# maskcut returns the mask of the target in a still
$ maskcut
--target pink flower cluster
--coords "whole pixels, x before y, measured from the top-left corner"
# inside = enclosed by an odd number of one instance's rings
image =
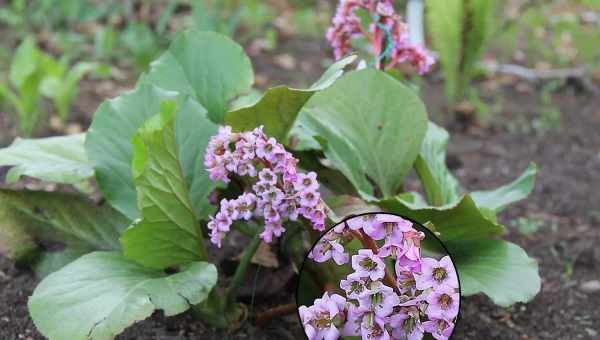
[[[235,220],[248,220],[252,218],[262,218],[265,225],[260,237],[266,242],[271,243],[274,237],[280,237],[284,231],[283,223],[286,219],[296,221],[300,215],[310,221],[314,229],[323,231],[325,222],[325,208],[320,198],[319,185],[314,172],[302,173],[297,172],[297,160],[279,143],[273,138],[266,137],[261,127],[249,132],[233,133],[230,126],[220,127],[218,134],[210,139],[205,156],[204,164],[211,180],[229,183],[234,175],[244,180],[245,192],[235,199],[221,199],[220,209],[215,216],[211,216],[208,224],[211,242],[220,247],[223,239]]]
[[[339,59],[351,52],[353,39],[363,37],[368,39],[372,47],[372,51],[376,58],[376,67],[381,69],[380,60],[384,55],[389,61],[386,67],[391,68],[402,63],[409,63],[416,67],[418,74],[425,74],[435,62],[434,56],[422,46],[410,43],[407,26],[393,8],[392,0],[340,0],[339,4],[331,25],[326,34],[326,38],[330,43],[334,51],[335,58]],[[357,14],[357,10],[365,10],[372,18],[367,31]]]
[[[413,228],[412,223],[398,216],[380,213],[364,215],[352,218],[338,225],[318,242],[309,255],[315,262],[324,262],[332,258],[339,265],[350,262],[354,271],[339,283],[345,296],[326,293],[310,307],[302,306],[298,310],[306,333],[311,340],[324,339],[336,339],[342,336],[360,336],[364,339],[376,340],[399,339],[417,340],[423,338],[425,333],[429,333],[437,340],[447,339],[451,336],[459,308],[458,278],[451,260],[447,255],[439,260],[421,256],[420,243],[425,235]],[[365,248],[351,256],[344,246],[354,238],[360,239]],[[391,258],[394,262],[395,275],[391,274],[386,265]]]

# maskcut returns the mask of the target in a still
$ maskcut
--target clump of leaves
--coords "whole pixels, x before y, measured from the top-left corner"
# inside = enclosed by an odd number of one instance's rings
[[[47,115],[43,107],[42,98],[47,97],[52,101],[60,118],[64,121],[68,118],[73,99],[78,96],[78,83],[86,74],[96,69],[97,64],[81,62],[71,66],[66,58],[58,60],[38,49],[33,38],[28,37],[20,44],[15,53],[10,67],[9,78],[10,85],[0,84],[0,99],[8,104],[9,112],[13,113],[19,125],[19,130],[22,135],[30,136]]]
[[[465,98],[465,91],[476,72],[477,61],[485,51],[489,38],[495,25],[494,14],[498,5],[492,1],[482,0],[432,0],[426,2],[427,8],[427,15],[429,32],[435,49],[439,54],[439,58],[445,78],[445,87],[446,95],[450,103],[458,103]]]
[[[373,207],[407,216],[432,228],[446,244],[454,259],[465,296],[482,292],[501,305],[530,300],[541,287],[536,263],[518,245],[498,239],[504,230],[494,216],[508,205],[527,196],[532,189],[536,170],[534,164],[516,181],[495,190],[462,194],[456,180],[444,164],[448,132],[428,121],[425,107],[414,90],[380,70],[370,69],[342,73],[356,58],[352,56],[335,62],[315,84],[305,90],[279,86],[267,90],[260,99],[233,106],[232,101],[250,91],[254,76],[250,61],[240,46],[225,36],[209,32],[188,31],[178,35],[164,54],[140,77],[134,89],[101,104],[86,135],[63,137],[64,149],[46,148],[54,139],[22,140],[0,151],[0,164],[14,166],[10,179],[23,175],[61,183],[85,183],[93,173],[106,203],[99,205],[81,195],[0,190],[0,216],[5,216],[0,227],[0,250],[24,261],[30,260],[46,276],[29,300],[30,311],[38,330],[52,339],[110,339],[136,321],[146,318],[157,308],[172,316],[192,307],[203,321],[219,327],[230,327],[241,315],[236,296],[249,262],[260,243],[257,221],[237,221],[241,231],[253,236],[228,287],[216,287],[218,269],[206,259],[205,224],[216,208],[208,197],[214,192],[220,199],[238,193],[234,183],[225,190],[211,181],[202,161],[209,141],[223,124],[231,126],[234,132],[248,131],[262,125],[265,134],[276,139],[296,157],[304,171],[315,171],[321,182],[323,200],[331,206],[330,223],[338,220],[336,213],[359,213]],[[405,176],[414,167],[423,185],[425,196],[402,190]],[[281,238],[281,249],[294,257],[303,248]],[[298,240],[308,237],[306,226],[297,221],[282,226],[287,229],[300,229]],[[38,151],[29,158],[14,150],[29,148]],[[49,252],[39,245],[60,243]]]
[[[192,9],[190,19],[192,27],[201,30],[208,30],[224,34],[233,37],[237,33],[241,33],[238,38],[243,41],[262,36],[269,32],[268,27],[275,18],[275,12],[271,5],[262,1],[254,0],[246,0],[241,7],[238,0],[198,0],[191,3]],[[238,32],[241,26],[244,32]]]
[[[40,86],[44,76],[45,64],[49,61],[48,57],[36,48],[33,38],[26,38],[16,50],[11,63],[9,74],[9,81],[10,85],[4,84],[0,84],[0,98],[10,106],[10,111],[18,122],[20,132],[26,136],[30,135],[37,124],[45,114],[41,107],[41,95]]]
[[[600,65],[600,53],[595,47],[600,41],[600,33],[597,28],[597,21],[591,13],[595,13],[600,7],[599,1],[564,0],[566,1],[534,1],[522,3],[520,7],[513,17],[507,18],[503,24],[503,29],[496,35],[495,44],[501,48],[501,58],[510,60],[516,51],[524,52],[528,59],[523,62],[529,63],[542,61],[547,64],[551,64],[557,67],[584,66],[591,69],[597,69]]]

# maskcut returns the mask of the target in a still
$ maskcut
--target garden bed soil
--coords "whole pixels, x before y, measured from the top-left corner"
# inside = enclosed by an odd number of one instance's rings
[[[594,287],[600,277],[600,187],[600,99],[566,86],[553,98],[563,113],[561,128],[541,135],[508,133],[503,121],[520,117],[531,123],[539,110],[536,92],[518,92],[513,83],[502,89],[505,100],[503,110],[490,127],[451,125],[449,164],[463,185],[471,190],[492,188],[510,181],[533,160],[540,168],[535,189],[530,198],[509,208],[498,219],[505,222],[521,217],[533,218],[543,221],[537,232],[523,234],[511,227],[506,238],[520,245],[539,262],[543,289],[532,302],[506,308],[496,307],[485,295],[463,298],[460,319],[453,339],[600,339],[600,287]],[[118,339],[159,339],[163,340],[204,339],[300,339],[302,334],[296,314],[276,319],[261,329],[244,322],[236,332],[216,332],[185,314],[170,319],[156,313],[152,317],[126,330]],[[270,58],[254,58],[258,82],[263,86],[276,84],[305,85],[318,78],[326,51],[323,44],[308,40],[291,40],[282,44],[278,53],[266,53]],[[0,339],[44,339],[36,330],[27,312],[27,299],[38,282],[29,270],[17,267],[12,261],[0,257]],[[78,115],[74,122],[85,128],[95,107],[103,98],[94,87],[84,83],[81,102],[89,106],[77,105]],[[287,281],[280,284],[279,295],[256,298],[256,310],[263,310],[270,306],[290,302],[295,278],[284,276]],[[430,113],[441,112],[443,93],[440,83],[433,77],[426,82],[425,99]],[[14,133],[9,126],[0,126],[4,144],[7,135]],[[259,286],[259,290],[273,290],[270,282]],[[258,280],[268,280],[270,275],[262,274]]]

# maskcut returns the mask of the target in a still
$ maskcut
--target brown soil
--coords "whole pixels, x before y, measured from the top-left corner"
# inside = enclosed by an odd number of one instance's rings
[[[500,131],[470,134],[453,133],[451,141],[450,153],[459,160],[460,166],[456,171],[461,181],[470,189],[490,188],[509,181],[531,161],[536,162],[540,168],[534,193],[527,200],[509,208],[499,219],[505,222],[520,217],[537,216],[543,220],[543,226],[535,233],[524,236],[511,227],[506,238],[525,248],[529,255],[539,261],[542,280],[542,290],[534,300],[527,304],[519,304],[507,309],[497,307],[486,298],[479,296],[465,299],[461,311],[461,322],[455,334],[455,339],[597,339],[600,333],[600,291],[588,292],[580,288],[582,283],[600,279],[600,249],[596,246],[600,240],[600,191],[600,181],[597,174],[600,169],[600,135],[596,132],[600,125],[600,99],[589,96],[569,94],[570,89],[564,89],[555,99],[564,114],[560,129],[541,136],[513,135]],[[512,100],[504,109],[514,114],[535,112],[535,104],[531,99],[531,95],[515,93],[512,89],[505,89],[505,95]]]
[[[449,163],[465,187],[474,190],[494,187],[511,180],[533,160],[540,168],[535,190],[529,199],[509,208],[499,219],[504,222],[520,217],[536,217],[544,222],[539,231],[525,235],[510,227],[506,238],[520,245],[539,262],[543,280],[542,291],[532,302],[507,308],[497,307],[484,296],[467,297],[461,305],[461,318],[453,339],[596,339],[600,337],[600,291],[591,292],[580,288],[581,283],[600,279],[600,249],[596,246],[600,241],[600,133],[600,100],[570,87],[562,88],[554,99],[563,112],[561,128],[541,135],[509,133],[504,121],[521,117],[526,125],[539,116],[536,89],[526,92],[518,92],[514,82],[499,89],[505,98],[503,110],[490,127],[464,129],[460,124],[453,123]],[[245,322],[237,333],[226,334],[215,332],[187,314],[168,319],[158,314],[128,329],[119,339],[300,339],[300,329],[294,314],[259,329]],[[320,42],[293,39],[282,43],[276,52],[253,55],[257,77],[262,86],[282,83],[299,86],[316,79],[322,70],[321,62],[327,53]],[[0,339],[41,339],[28,315],[26,302],[37,282],[29,270],[16,267],[11,261],[0,257]],[[279,286],[280,295],[257,298],[257,310],[288,301],[284,296],[292,296],[294,280],[288,277]],[[425,100],[432,113],[441,111],[443,94],[439,81],[428,79],[424,92]],[[85,107],[77,106],[81,112],[91,113],[101,98],[91,86],[82,92],[82,103],[90,103]],[[0,126],[0,133],[5,144],[13,132],[5,126]],[[89,122],[89,114],[76,119],[85,127]],[[272,290],[270,282],[262,285],[261,290]],[[6,121],[0,112],[0,123]],[[269,277],[261,275],[259,281]],[[293,56],[294,64],[287,57]]]

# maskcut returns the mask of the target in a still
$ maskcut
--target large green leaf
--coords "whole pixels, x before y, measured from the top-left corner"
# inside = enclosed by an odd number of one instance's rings
[[[295,89],[284,86],[278,86],[267,90],[257,103],[228,112],[225,116],[225,123],[232,126],[235,131],[242,131],[251,130],[259,126],[263,125],[265,134],[273,137],[282,142],[287,143],[286,136],[295,121],[299,111],[314,92],[309,90],[305,90]]]
[[[342,76],[346,67],[351,64],[357,59],[357,55],[350,55],[335,62],[330,66],[327,69],[323,74],[310,88],[310,90],[319,91],[324,89],[332,85],[338,78]]]
[[[134,155],[132,163],[132,169],[138,196],[138,205],[143,217],[126,230],[121,239],[125,256],[152,268],[163,268],[206,259],[206,252],[204,247],[202,234],[190,201],[186,182],[180,166],[175,136],[175,108],[170,105],[163,105],[163,110],[145,123],[133,139]]]
[[[206,110],[192,98],[188,97],[182,101],[176,115],[176,123],[175,130],[178,153],[180,164],[187,183],[189,187],[189,194],[192,205],[197,216],[202,219],[207,219],[209,215],[213,213],[215,206],[209,203],[208,198],[211,191],[217,186],[217,182],[210,180],[208,172],[205,167],[203,161],[207,146],[210,138],[218,132],[218,126],[208,119]]]
[[[31,266],[38,278],[43,278],[50,274],[59,270],[68,264],[74,261],[80,257],[90,252],[91,251],[88,249],[70,248],[66,248],[59,251],[45,252],[38,254],[38,255],[31,264]]]
[[[214,265],[202,262],[192,263],[181,272],[168,276],[164,272],[147,268],[127,259],[115,252],[96,252],[82,257],[60,270],[46,277],[35,290],[28,303],[31,316],[38,330],[51,340],[106,340],[113,339],[127,327],[150,316],[157,309],[162,309],[167,316],[183,313],[192,305],[203,301],[217,281],[217,272]]]
[[[88,156],[94,165],[98,184],[104,196],[113,206],[131,219],[136,219],[139,215],[136,204],[136,194],[131,171],[132,148],[131,140],[136,131],[146,120],[159,112],[161,102],[166,99],[174,99],[177,94],[172,92],[168,92],[146,84],[141,83],[135,90],[127,92],[116,98],[104,101],[97,110],[91,125],[88,131],[85,145]]]
[[[94,175],[93,169],[86,156],[84,147],[85,133],[76,135],[53,137],[38,139],[22,139],[18,138],[7,148],[0,149],[0,166],[13,166],[7,175],[7,182],[15,182],[23,175],[33,177],[45,181],[72,184],[80,184]]]
[[[271,136],[284,143],[288,143],[287,136],[295,121],[301,109],[307,101],[315,92],[328,87],[338,78],[343,74],[344,68],[355,60],[357,56],[350,56],[334,63],[313,86],[308,89],[295,89],[284,86],[279,86],[268,89],[262,97],[257,102],[234,110],[227,113],[225,117],[225,123],[232,126],[234,130],[239,131],[251,130],[258,126],[264,125],[264,131],[267,135]]]
[[[44,192],[0,190],[0,233],[14,236],[4,244],[6,240],[3,236],[0,240],[0,249],[9,254],[14,254],[16,249],[20,249],[23,244],[35,245],[29,241],[35,240],[41,242],[55,242],[79,249],[96,250],[114,250],[120,248],[119,241],[120,233],[130,222],[122,215],[107,205],[98,206],[83,196],[53,192]],[[20,238],[23,243],[18,243]]]
[[[458,181],[450,172],[446,165],[446,149],[449,138],[448,132],[444,129],[429,121],[427,132],[421,147],[421,151],[414,165],[416,172],[420,179],[423,185],[427,200],[432,205],[439,206],[451,203],[457,201],[459,197],[458,186]]]
[[[206,110],[189,96],[178,95],[141,82],[135,90],[103,103],[95,115],[86,140],[86,150],[95,167],[98,184],[106,199],[117,209],[132,219],[139,217],[136,201],[136,191],[131,169],[132,153],[131,139],[146,120],[160,112],[161,103],[176,101],[178,110],[176,126],[178,150],[182,168],[190,190],[190,194],[194,208],[199,217],[206,218],[211,208],[207,200],[208,193],[215,187],[215,183],[208,180],[208,174],[203,166],[204,151],[210,137],[216,133],[218,126],[207,119]]]
[[[438,207],[428,206],[424,206],[418,203],[412,203],[400,197],[396,197],[376,202],[387,211],[395,213],[411,218],[424,224],[428,222],[433,225],[441,240],[445,242],[449,242],[453,241],[462,242],[477,240],[488,239],[492,236],[501,234],[504,230],[504,228],[487,218],[486,214],[482,213],[470,196],[468,194],[458,201],[448,205]]]
[[[509,204],[516,202],[525,198],[530,194],[534,187],[537,170],[537,166],[532,162],[519,178],[510,183],[493,190],[487,191],[480,191],[472,192],[471,195],[473,199],[479,207],[484,207],[494,211],[499,212],[505,208]]]
[[[239,45],[229,38],[220,34],[206,31],[202,32],[191,30],[179,34],[172,43],[167,51],[159,59],[152,63],[149,72],[144,76],[144,80],[162,88],[190,95],[207,109],[209,118],[216,123],[222,123],[229,101],[242,94],[249,91],[253,80],[253,73],[250,60]]]
[[[37,247],[34,239],[19,223],[18,214],[15,210],[3,205],[6,200],[4,193],[0,193],[0,254],[18,260],[25,258],[35,251]]]
[[[482,240],[473,242],[447,243],[455,265],[458,269],[462,295],[470,295],[483,292],[487,295],[497,304],[503,306],[508,306],[517,302],[528,302],[539,292],[541,284],[537,262],[529,257],[522,248],[512,243],[500,240]]]
[[[375,196],[374,183],[384,197],[390,197],[396,194],[417,156],[427,127],[427,118],[424,105],[414,91],[383,72],[371,68],[346,74],[329,87],[313,95],[306,104],[301,114],[305,116],[303,122],[316,134],[315,138],[323,144],[323,149],[329,163],[345,175],[363,197],[370,199]]]

